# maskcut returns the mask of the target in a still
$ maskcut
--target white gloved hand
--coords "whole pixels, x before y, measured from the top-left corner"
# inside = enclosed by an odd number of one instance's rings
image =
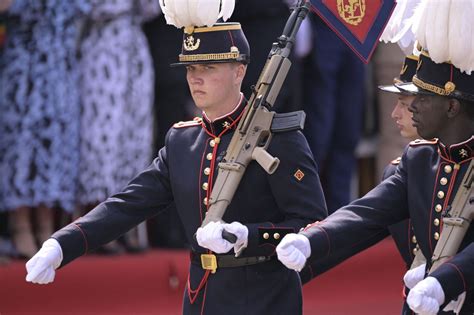
[[[233,234],[237,237],[237,239],[234,245],[234,249],[235,255],[237,258],[243,250],[247,247],[248,243],[248,228],[244,225],[239,222],[233,222],[230,224],[224,224],[223,226],[226,231]]]
[[[276,249],[277,254],[278,258],[287,268],[295,270],[299,272],[305,266],[306,260],[311,254],[311,249],[309,239],[305,236],[301,234],[296,234],[292,233],[286,235],[279,244]]]
[[[221,222],[209,222],[206,226],[198,228],[196,233],[196,237],[197,241],[200,246],[208,249],[216,253],[226,253],[232,249],[234,245],[226,240],[222,238],[222,233],[224,224]]]
[[[59,243],[54,239],[51,238],[44,242],[41,248],[26,264],[27,273],[26,277],[26,281],[39,284],[46,284],[54,281],[55,275],[55,271],[60,265],[63,259],[63,255],[61,247]]]
[[[407,298],[407,302],[409,306],[412,310],[418,314],[425,315],[434,315],[438,313],[440,305],[444,304],[445,297],[444,292],[438,280],[434,277],[428,276],[427,278],[421,281],[411,289]]]
[[[425,275],[426,265],[426,263],[415,268],[408,270],[405,274],[403,278],[403,280],[406,286],[410,289],[411,289],[419,282],[424,279]]]

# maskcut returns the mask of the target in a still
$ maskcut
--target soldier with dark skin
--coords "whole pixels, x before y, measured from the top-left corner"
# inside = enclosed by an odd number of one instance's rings
[[[392,224],[409,218],[413,226],[420,249],[425,257],[431,258],[443,228],[442,219],[447,213],[470,163],[474,156],[474,76],[462,72],[451,63],[434,63],[427,52],[422,52],[417,71],[412,83],[398,84],[399,88],[417,96],[409,108],[413,115],[413,124],[422,138],[431,140],[421,140],[413,141],[407,146],[395,173],[377,186],[365,196],[341,208],[324,220],[313,224],[298,234],[287,235],[277,247],[278,258],[289,268],[299,270],[309,261],[335,256],[338,251],[351,248],[356,243],[369,239]],[[472,314],[474,310],[472,291],[474,284],[474,228],[471,224],[456,255],[427,276],[421,277],[411,290],[407,298],[408,304],[413,311],[423,314],[435,314],[442,311],[446,305],[466,292],[466,298],[460,314]],[[426,272],[430,269],[431,263],[427,263]]]
[[[168,132],[165,145],[151,165],[136,177],[119,193],[110,197],[86,215],[53,234],[38,253],[27,264],[27,282],[48,283],[54,280],[56,268],[63,267],[76,258],[121,235],[134,226],[166,209],[174,204],[191,247],[189,275],[184,294],[183,314],[302,314],[302,296],[300,279],[295,271],[289,270],[276,259],[275,247],[285,234],[296,232],[308,223],[325,218],[327,212],[316,166],[306,140],[300,131],[275,132],[268,148],[269,153],[280,159],[280,165],[271,176],[254,160],[249,164],[237,190],[222,219],[230,224],[213,222],[200,229],[209,205],[209,199],[218,170],[218,165],[225,155],[227,147],[243,114],[247,102],[240,90],[250,53],[247,41],[239,23],[218,23],[213,26],[186,29],[178,65],[186,67],[188,85],[195,104],[202,112],[202,117],[186,122],[177,123]],[[218,270],[210,271],[201,260],[207,255],[215,256]],[[238,236],[235,245],[221,238],[223,229]],[[233,253],[237,245],[241,251],[239,258]]]

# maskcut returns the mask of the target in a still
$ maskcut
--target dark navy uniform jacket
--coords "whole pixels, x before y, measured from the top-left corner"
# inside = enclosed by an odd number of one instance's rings
[[[367,248],[377,243],[385,238],[389,235],[392,235],[392,237],[408,270],[413,262],[414,256],[417,250],[416,247],[417,243],[411,223],[409,219],[390,225],[387,230],[381,230],[368,239],[357,243],[350,247],[348,247],[343,250],[339,249],[329,257],[321,259],[314,260],[307,264],[300,273],[300,276],[303,284],[305,284],[317,276],[327,271],[366,248]],[[383,180],[394,174],[401,158],[397,158],[390,163],[385,169],[383,175]]]
[[[165,147],[160,150],[157,157],[150,166],[136,177],[119,193],[109,198],[85,216],[52,235],[61,245],[63,252],[62,266],[93,249],[116,238],[140,222],[153,216],[174,203],[194,255],[208,251],[198,246],[194,236],[206,213],[208,199],[217,174],[217,165],[222,159],[244,108],[245,100],[230,114],[210,122],[206,117],[189,122],[178,123],[168,132]],[[280,165],[274,174],[269,175],[254,161],[250,163],[233,198],[223,218],[227,222],[239,221],[249,228],[248,247],[243,251],[242,257],[265,256],[276,257],[275,248],[281,238],[288,233],[296,232],[311,222],[323,219],[327,214],[323,193],[321,188],[316,166],[306,140],[300,131],[275,133],[268,149],[269,153],[280,159]],[[184,297],[183,314],[302,314],[302,298],[300,278],[297,273],[286,268],[276,258],[263,263],[240,267],[220,268],[213,274],[208,274],[197,261],[190,264],[189,279]]]
[[[431,258],[443,227],[442,216],[452,201],[470,162],[474,156],[474,136],[464,142],[446,147],[437,141],[428,141],[416,140],[407,146],[396,172],[363,197],[340,209],[321,222],[313,224],[302,233],[311,239],[311,259],[329,257],[360,242],[365,242],[393,224],[410,218],[420,248],[425,257]],[[462,243],[458,253],[448,262],[439,267],[431,276],[437,278],[443,288],[447,302],[458,297],[465,290],[467,295],[462,312],[467,315],[474,312],[472,294],[474,286],[474,227],[471,225]]]
[[[388,228],[404,262],[407,270],[409,269],[412,263],[416,253],[417,249],[417,242],[410,219],[407,219],[388,227]],[[397,166],[399,165],[401,158],[397,158],[390,163],[385,169],[383,175],[384,180],[394,174],[395,174]]]

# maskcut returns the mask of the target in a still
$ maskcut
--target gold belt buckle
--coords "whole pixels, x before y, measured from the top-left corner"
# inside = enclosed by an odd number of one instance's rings
[[[203,269],[206,270],[211,270],[212,273],[215,273],[217,269],[217,260],[215,255],[213,254],[201,254],[201,264]]]

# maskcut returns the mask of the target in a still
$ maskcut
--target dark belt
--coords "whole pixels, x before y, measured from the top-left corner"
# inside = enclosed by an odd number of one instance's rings
[[[270,256],[236,257],[233,255],[225,255],[203,254],[192,252],[190,254],[191,263],[199,265],[206,270],[211,270],[213,274],[218,268],[226,268],[239,267],[257,264],[265,262],[276,259],[276,255]]]

